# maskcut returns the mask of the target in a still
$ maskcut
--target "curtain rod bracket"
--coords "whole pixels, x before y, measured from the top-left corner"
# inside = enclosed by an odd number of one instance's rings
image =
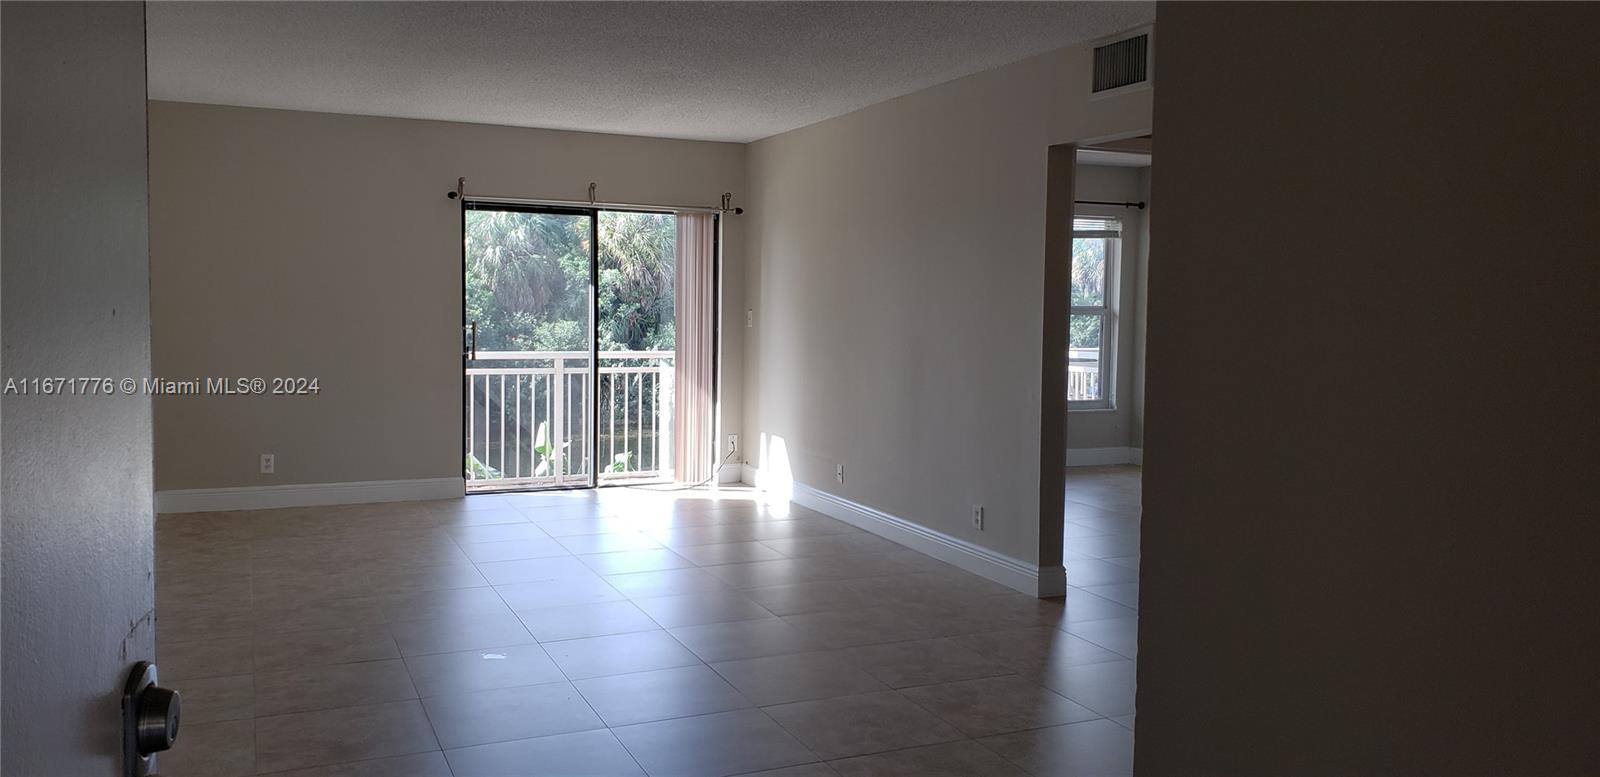
[[[464,198],[465,177],[459,177],[456,189],[452,192],[447,192],[447,198],[452,200]]]

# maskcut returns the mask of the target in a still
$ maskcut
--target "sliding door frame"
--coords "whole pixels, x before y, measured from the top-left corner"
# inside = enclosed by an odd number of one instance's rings
[[[490,199],[482,200],[464,197],[460,201],[459,227],[460,247],[459,298],[461,306],[461,331],[463,338],[461,374],[465,376],[472,351],[465,347],[468,327],[466,304],[466,279],[467,261],[465,235],[467,210],[490,210],[588,217],[590,222],[589,285],[590,298],[588,335],[590,360],[588,382],[591,426],[585,442],[589,465],[586,484],[531,487],[514,485],[471,490],[470,494],[536,492],[624,487],[632,484],[622,483],[602,484],[599,480],[599,461],[598,456],[600,421],[598,343],[599,285],[599,213],[618,212],[676,215],[684,211],[635,207],[590,207],[521,203]],[[711,458],[712,483],[717,481],[720,467],[716,457],[720,432],[721,338],[722,214],[714,211],[713,230],[712,316],[712,390],[711,449],[701,453]],[[461,425],[458,433],[465,455],[472,452],[467,448],[468,400],[466,384],[463,380],[459,404]],[[465,482],[465,458],[463,454],[463,473]]]
[[[598,487],[598,455],[599,409],[597,400],[599,383],[598,356],[598,214],[601,209],[477,200],[463,197],[461,201],[460,234],[461,255],[460,278],[461,325],[464,337],[468,327],[466,304],[466,278],[467,264],[465,232],[467,210],[500,211],[588,217],[590,226],[588,330],[589,358],[586,401],[590,404],[590,428],[585,437],[585,452],[588,462],[587,481],[583,484],[561,484],[532,487],[517,484],[470,490],[469,494],[481,494],[578,490]],[[464,380],[461,395],[461,427],[458,435],[466,453],[468,416],[467,405],[470,399]],[[469,360],[469,350],[463,348],[462,371],[464,376]]]

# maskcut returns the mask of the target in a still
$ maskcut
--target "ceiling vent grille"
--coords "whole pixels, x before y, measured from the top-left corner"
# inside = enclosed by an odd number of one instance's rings
[[[1149,76],[1150,33],[1146,32],[1093,48],[1093,77],[1091,94],[1100,94],[1123,88],[1147,84]]]

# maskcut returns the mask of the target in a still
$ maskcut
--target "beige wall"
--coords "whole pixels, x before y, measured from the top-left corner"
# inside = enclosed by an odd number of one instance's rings
[[[158,490],[448,477],[461,474],[460,247],[459,205],[443,196],[465,175],[469,194],[581,200],[594,180],[604,201],[715,204],[724,190],[743,200],[745,146],[422,121],[156,102],[150,104],[151,278],[154,371],[160,376],[297,376],[321,378],[322,393],[316,397],[248,398],[163,397],[156,402],[156,480]],[[726,220],[725,287],[730,311],[742,310],[741,217]],[[724,431],[738,432],[740,388],[736,379],[723,385]],[[742,328],[725,326],[724,354],[733,375],[741,374]],[[277,454],[277,475],[258,475],[258,454]]]
[[[1122,219],[1123,231],[1115,291],[1118,325],[1114,344],[1115,402],[1111,409],[1073,410],[1068,421],[1067,442],[1069,448],[1114,448],[1138,446],[1134,434],[1134,410],[1139,390],[1136,382],[1141,376],[1136,369],[1136,342],[1141,325],[1142,311],[1138,306],[1138,289],[1142,281],[1141,271],[1145,257],[1143,234],[1144,213],[1138,209],[1112,206],[1077,204],[1073,210],[1078,214],[1112,216]],[[1142,168],[1077,165],[1074,183],[1074,198],[1078,200],[1122,201],[1135,202],[1143,200],[1141,189]]]
[[[1600,47],[1600,6],[1588,5],[1225,5],[1166,3],[1160,6],[1159,172],[1153,186],[1162,216],[1152,233],[1136,771],[1139,775],[1595,775],[1600,759],[1595,549],[1600,546],[1600,432],[1595,405],[1600,376],[1600,171],[1593,132],[1600,119],[1592,53]]]
[[[747,345],[745,430],[781,443],[792,479],[1031,563],[1040,560],[1040,491],[1060,488],[1060,473],[1041,470],[1041,374],[1047,150],[1051,144],[1149,128],[1149,91],[1088,102],[1089,50],[1079,46],[962,79],[752,144],[749,171],[756,204],[750,226],[748,295],[756,323]],[[986,505],[986,531],[970,528],[973,504]],[[841,462],[847,470],[843,485],[833,475]],[[768,448],[766,470],[777,458]]]
[[[4,711],[1,773],[7,777],[109,777],[121,772],[121,690],[133,662],[154,658],[153,508],[151,492],[151,402],[115,387],[113,395],[8,393],[3,400],[3,515],[0,519]],[[3,186],[3,352],[0,379],[94,378],[140,379],[150,374],[145,127],[144,23],[142,3],[11,3],[0,5],[3,22]]]

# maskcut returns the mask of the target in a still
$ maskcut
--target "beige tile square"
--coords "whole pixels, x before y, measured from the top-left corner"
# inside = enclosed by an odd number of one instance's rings
[[[315,602],[291,609],[279,609],[259,610],[247,614],[253,616],[255,633],[259,636],[266,637],[276,634],[299,631],[322,631],[361,625],[374,625],[386,623],[386,617],[380,599],[375,596]]]
[[[502,615],[510,615],[510,609],[495,589],[486,587],[412,592],[387,595],[380,598],[388,621],[436,620],[448,617],[455,618]]]
[[[875,755],[862,756],[834,761],[829,764],[835,773],[844,777],[1028,777],[1026,772],[980,744],[969,740],[914,748]]]
[[[1079,588],[1069,586],[1066,594],[1063,621],[1067,623],[1079,623],[1100,620],[1137,617],[1138,611],[1092,594]]]
[[[183,722],[191,724],[236,720],[248,720],[254,717],[254,697],[253,678],[249,675],[189,679],[182,683],[181,696]]]
[[[756,541],[739,542],[705,545],[685,546],[677,548],[675,552],[695,564],[703,567],[717,565],[739,564],[782,559],[782,554]]]
[[[402,700],[418,697],[405,665],[400,659],[324,666],[315,666],[254,674],[256,715],[264,716]]]
[[[908,688],[900,691],[903,696],[952,725],[968,737],[980,737],[1082,721],[1097,718],[1098,714],[1043,687],[1037,678],[998,677]]]
[[[1013,673],[1009,667],[987,658],[946,638],[938,638],[858,647],[844,651],[849,660],[891,688],[900,688]]]
[[[413,700],[257,718],[255,724],[257,771],[265,773],[431,751],[439,749],[421,702]]]
[[[591,554],[653,549],[660,548],[662,544],[641,533],[631,531],[623,532],[566,536],[557,538],[558,542],[572,554]]]
[[[667,629],[671,635],[708,663],[812,651],[819,647],[806,634],[780,618],[768,617],[759,619],[707,624]]]
[[[436,525],[447,528],[476,525],[485,525],[528,522],[528,517],[512,508],[469,509],[452,507],[431,508],[428,513]]]
[[[171,685],[174,681],[193,678],[246,674],[253,672],[252,646],[253,638],[245,636],[229,639],[208,639],[188,641],[162,639],[157,642],[157,662],[162,683]]]
[[[661,627],[633,603],[626,601],[612,601],[595,604],[585,604],[517,611],[517,615],[540,642],[548,642],[625,633],[656,630]]]
[[[1130,660],[1051,668],[1041,675],[1043,684],[1052,690],[1104,716],[1121,716],[1135,713],[1136,662]]]
[[[489,583],[471,562],[463,560],[457,563],[423,566],[378,565],[366,571],[373,591],[378,594],[397,594],[415,591],[433,591],[487,586]]]
[[[648,598],[635,598],[633,603],[663,627],[670,628],[734,621],[773,618],[773,613],[738,592],[724,587],[719,590],[710,590],[688,594]]]
[[[750,773],[740,777],[838,777],[838,773],[827,764],[821,762]]]
[[[548,655],[537,644],[530,644],[439,654],[408,656],[405,660],[419,695],[425,698],[449,694],[562,681],[566,679]]]
[[[544,643],[543,646],[565,675],[572,680],[700,664],[699,658],[664,631],[656,630]]]
[[[784,616],[785,620],[798,629],[807,633],[819,644],[839,648],[929,638],[939,636],[944,624],[936,617],[930,617],[928,613],[905,607],[881,606],[846,610],[811,612]]]
[[[251,637],[258,618],[249,608],[240,606],[202,607],[187,607],[180,604],[163,603],[158,600],[156,627],[158,644],[178,642],[213,641]]]
[[[184,724],[179,737],[171,750],[158,754],[157,766],[162,777],[245,777],[256,773],[257,765],[254,738],[254,723],[251,719],[219,722]]]
[[[602,576],[619,575],[684,568],[694,566],[690,560],[664,549],[629,551],[586,555],[577,557],[587,566]]]
[[[653,775],[730,775],[813,762],[818,759],[808,749],[759,710],[742,710],[646,723],[613,729],[614,734],[647,772]]]
[[[261,573],[255,576],[251,601],[251,606],[257,609],[291,609],[316,602],[369,596],[375,593],[367,569],[371,564],[361,563],[326,571],[286,572]]]
[[[800,702],[764,708],[765,712],[824,760],[889,751],[962,739],[961,733],[893,691]]]
[[[610,730],[598,730],[503,742],[451,750],[445,753],[455,777],[617,777],[643,777],[645,773]]]
[[[496,586],[519,583],[542,582],[553,582],[571,578],[590,578],[595,572],[577,558],[569,555],[561,555],[541,558],[523,559],[480,563],[477,568],[489,583]]]
[[[411,755],[375,759],[274,773],[274,777],[452,777],[443,752],[430,752]]]
[[[1074,635],[1128,658],[1136,658],[1138,647],[1138,618],[1121,618],[1069,624],[1065,625],[1065,630]]]
[[[456,542],[461,544],[518,540],[537,540],[547,538],[551,536],[530,521],[518,522],[477,523],[449,527],[446,531]]]
[[[886,690],[886,686],[853,664],[840,654],[832,652],[812,652],[715,663],[711,666],[744,695],[760,706]]]
[[[605,725],[570,682],[557,682],[462,693],[452,693],[424,699],[423,703],[441,745],[446,749],[519,739],[547,736],[601,728]]]
[[[387,626],[371,625],[321,631],[293,632],[257,637],[254,646],[254,671],[263,672],[397,658],[400,654]]]
[[[1054,666],[1062,667],[1078,664],[1122,660],[1124,656],[1052,627],[1045,626],[991,631],[952,637],[952,641],[1017,671],[1039,672]]]
[[[1033,774],[1066,777],[1125,777],[1132,774],[1133,758],[1133,732],[1106,720],[1093,720],[1085,722],[1008,734],[981,740],[983,745]]]
[[[469,616],[449,615],[429,620],[410,620],[393,622],[389,626],[401,654],[408,656],[454,652],[513,645],[532,644],[535,640],[515,614],[508,611],[494,614]]]
[[[579,680],[574,682],[578,690],[609,727],[613,727],[666,719],[719,712],[752,706],[751,702],[741,695],[719,675],[704,665],[697,665]]]
[[[494,586],[504,600],[513,610],[523,610],[584,604],[593,604],[624,600],[624,596],[597,575],[564,577],[553,583],[545,581]]]
[[[472,562],[479,563],[570,555],[569,551],[552,537],[531,539],[463,544],[460,549]]]

